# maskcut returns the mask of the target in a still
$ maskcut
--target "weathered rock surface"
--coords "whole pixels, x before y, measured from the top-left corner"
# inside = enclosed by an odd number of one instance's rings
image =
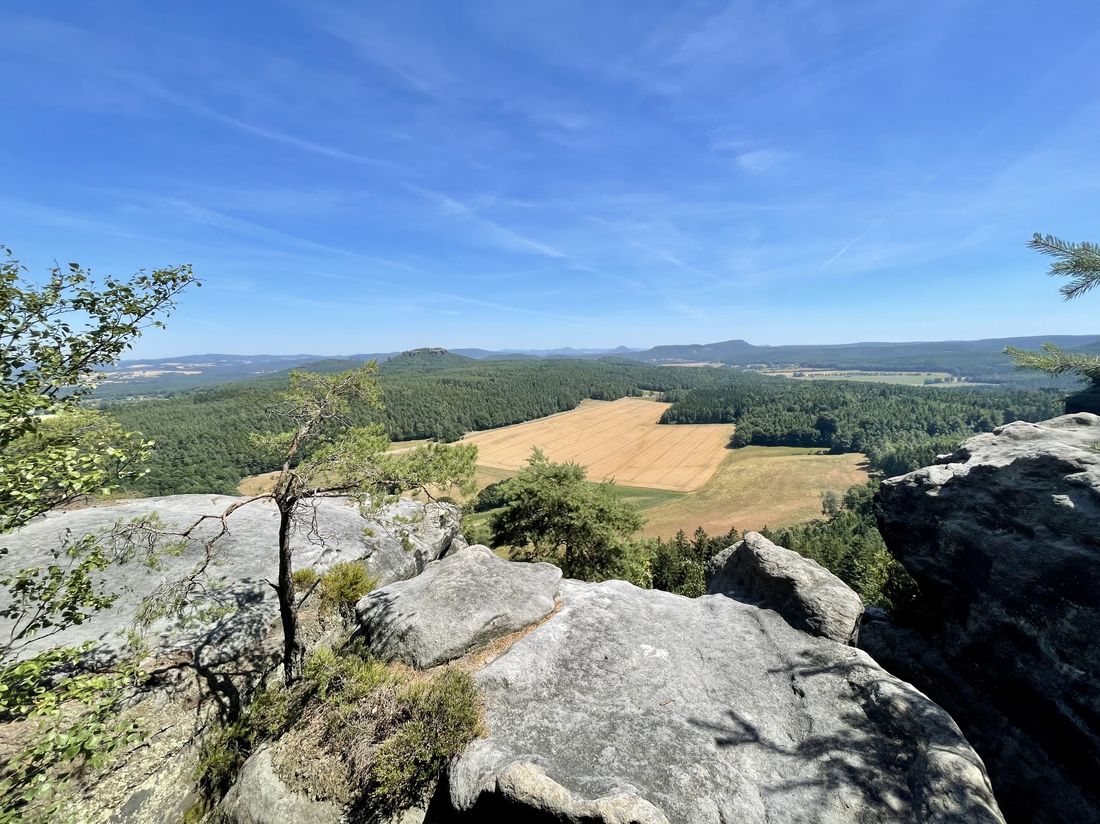
[[[212,824],[308,824],[339,824],[343,819],[343,807],[331,802],[311,799],[287,786],[274,769],[270,749],[262,748],[251,756],[244,764],[235,783],[208,819]]]
[[[543,563],[527,564],[511,563],[495,556],[488,547],[476,545],[461,550],[427,566],[421,575],[374,590],[359,601],[357,613],[366,643],[373,654],[387,660],[398,660],[415,667],[427,668],[459,657],[476,647],[535,623],[553,611],[561,575],[558,567]]]
[[[295,535],[295,565],[322,570],[339,561],[361,559],[382,584],[414,576],[433,560],[445,553],[458,530],[458,510],[449,504],[422,504],[405,498],[384,509],[376,520],[364,519],[355,506],[339,499],[317,501],[317,531],[324,543],[310,538],[307,523]],[[236,511],[229,520],[230,533],[219,541],[226,562],[210,571],[230,584],[220,596],[238,609],[217,626],[181,631],[171,626],[162,627],[162,647],[206,647],[205,652],[219,660],[232,658],[262,635],[277,612],[275,598],[263,579],[275,577],[278,515],[271,502],[256,502]],[[118,520],[130,520],[156,512],[165,525],[188,526],[201,515],[219,513],[237,499],[225,496],[182,495],[125,501],[84,509],[50,514],[1,539],[9,554],[0,557],[0,574],[53,561],[50,552],[60,546],[67,532],[74,540],[86,534],[109,530]],[[151,570],[138,561],[111,567],[108,589],[121,594],[113,608],[98,613],[85,623],[44,641],[47,646],[98,640],[109,646],[117,642],[118,633],[128,628],[140,603],[165,580],[174,580],[191,570],[201,554],[197,546],[192,546],[179,557],[164,557],[162,570]]]
[[[559,609],[478,672],[490,736],[472,743],[450,768],[445,798],[429,807],[428,821],[693,822],[1000,822],[1001,818],[981,762],[947,714],[918,691],[886,673],[863,651],[797,630],[776,612],[720,594],[689,599],[616,581],[594,584],[560,581]],[[454,598],[454,590],[428,585],[427,576],[449,563],[432,564],[414,593],[407,586],[401,612],[433,616]],[[473,567],[485,556],[474,549],[450,559]],[[495,561],[490,566],[523,567],[516,563]]]
[[[880,622],[866,626],[860,643],[887,667],[925,690],[949,710],[988,763],[996,792],[1010,820],[1100,822],[1100,450],[1100,416],[1080,412],[1037,424],[1017,422],[968,440],[961,449],[934,465],[885,482],[874,506],[886,544],[919,583],[921,596],[912,614],[898,616],[903,628]]]
[[[742,540],[713,557],[707,566],[707,586],[709,594],[727,594],[746,602],[757,603],[776,610],[793,626],[814,635],[847,644],[855,643],[863,608],[860,597],[838,578],[816,562],[788,549],[778,546],[758,533],[749,531]]]

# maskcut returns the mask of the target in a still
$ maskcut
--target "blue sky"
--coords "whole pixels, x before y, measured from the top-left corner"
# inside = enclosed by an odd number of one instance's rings
[[[1100,3],[1019,0],[927,2],[592,2],[505,0],[414,2],[8,2],[1,9],[0,94],[6,127],[0,133],[0,240],[39,273],[54,259],[80,261],[105,274],[191,261],[206,286],[186,296],[166,332],[148,336],[135,349],[142,357],[201,352],[346,353],[426,345],[504,347],[651,345],[741,338],[771,344],[1100,332],[1096,296],[1064,304],[1041,259],[1023,246],[1034,230],[1100,241]]]

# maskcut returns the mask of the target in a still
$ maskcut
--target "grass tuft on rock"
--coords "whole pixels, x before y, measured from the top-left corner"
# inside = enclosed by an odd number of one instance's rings
[[[353,616],[355,605],[359,600],[377,586],[378,580],[369,573],[365,565],[358,561],[338,562],[322,574],[319,587],[320,611],[325,614],[338,614],[346,619]]]
[[[313,798],[328,799],[348,806],[357,820],[380,821],[401,810],[427,800],[447,763],[483,732],[480,697],[471,674],[452,666],[421,672],[372,658],[358,643],[341,650],[320,648],[307,659],[303,680],[289,691],[278,685],[259,691],[240,720],[223,726],[208,736],[201,747],[197,779],[206,802],[196,811],[206,812],[232,785],[245,761],[263,742],[274,742],[274,766],[290,787]]]
[[[447,763],[481,732],[480,710],[476,685],[468,672],[446,669],[431,677],[403,685],[397,691],[397,705],[401,720],[395,731],[379,744],[366,777],[372,804],[375,808],[396,810],[421,800],[424,789],[433,784]]]
[[[292,584],[296,594],[301,595],[309,591],[315,584],[320,576],[312,567],[303,567],[293,571],[291,576]]]
[[[301,691],[289,692],[280,685],[261,689],[254,696],[248,708],[239,720],[224,724],[205,737],[201,745],[195,775],[197,784],[205,803],[196,808],[201,810],[222,797],[233,784],[241,767],[259,744],[277,738],[287,731],[299,718],[303,708]]]

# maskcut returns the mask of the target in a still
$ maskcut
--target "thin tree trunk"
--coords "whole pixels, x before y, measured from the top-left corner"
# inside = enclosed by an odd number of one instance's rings
[[[304,649],[298,638],[298,621],[292,582],[292,563],[290,539],[291,519],[295,502],[280,503],[279,552],[279,570],[277,590],[284,640],[283,664],[285,685],[290,686],[302,676],[304,665]]]

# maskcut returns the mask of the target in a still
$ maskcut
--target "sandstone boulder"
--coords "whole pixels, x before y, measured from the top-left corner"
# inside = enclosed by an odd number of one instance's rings
[[[860,643],[889,668],[923,688],[951,712],[988,763],[996,792],[1011,820],[1100,822],[1100,567],[1100,416],[1080,412],[1040,423],[1015,422],[974,438],[936,464],[885,482],[874,504],[885,543],[918,582],[921,595],[914,609],[897,617],[901,627],[881,622],[869,625]]]
[[[860,597],[838,578],[816,562],[788,549],[778,546],[758,533],[749,531],[742,540],[713,557],[707,567],[707,592],[727,594],[747,602],[759,603],[777,611],[793,626],[815,635],[848,644],[855,642],[863,609]]]
[[[562,572],[556,567],[546,563],[528,564],[511,563],[497,557],[486,546],[477,545],[461,550],[427,566],[422,574],[408,580],[394,583],[370,593],[358,603],[357,612],[365,641],[373,654],[387,660],[398,660],[415,667],[426,668],[454,659],[487,642],[524,628],[548,615],[553,608]]]
[[[274,768],[270,749],[262,748],[249,757],[241,769],[236,781],[208,819],[213,824],[322,824],[340,824],[344,817],[343,807],[332,802],[311,799],[287,786]]]
[[[596,584],[562,581],[559,610],[482,669],[477,676],[485,701],[489,737],[473,742],[449,770],[449,814],[437,820],[687,823],[752,822],[1002,822],[981,761],[949,716],[918,690],[888,674],[863,651],[797,630],[775,612],[721,594],[692,599],[614,581]]]

